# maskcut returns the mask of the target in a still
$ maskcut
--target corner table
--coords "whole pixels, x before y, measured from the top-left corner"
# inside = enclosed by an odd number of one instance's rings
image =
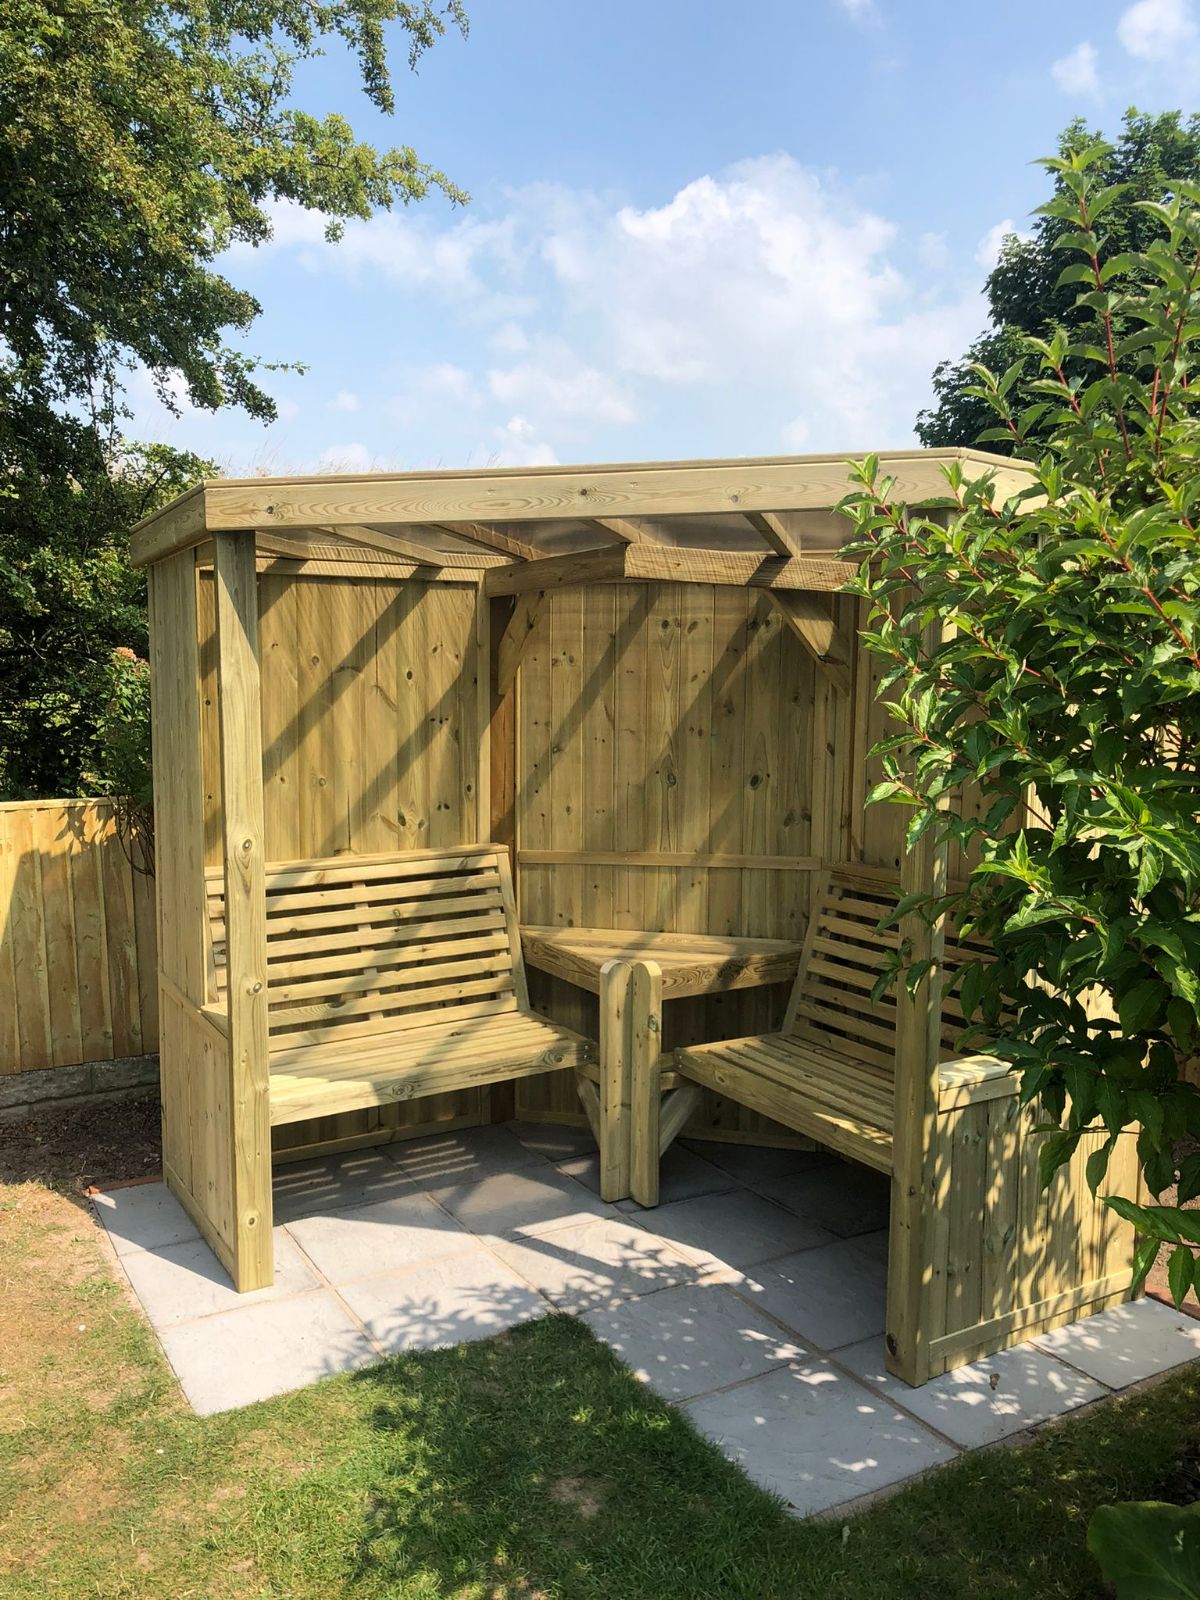
[[[637,930],[524,925],[520,928],[525,964],[574,984],[600,997],[599,1063],[578,1069],[578,1091],[600,1149],[602,1199],[612,1202],[631,1195],[636,1162],[638,1195],[657,1197],[658,1160],[691,1115],[701,1096],[698,1086],[682,1081],[661,1059],[663,1001],[794,981],[802,949],[798,941]],[[657,1114],[647,1120],[640,1113],[652,1098]]]

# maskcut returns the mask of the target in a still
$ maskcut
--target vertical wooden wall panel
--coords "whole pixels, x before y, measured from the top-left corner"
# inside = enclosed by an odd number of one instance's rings
[[[844,853],[844,764],[829,779],[819,768],[832,733],[818,737],[814,723],[819,700],[829,724],[848,734],[852,708],[785,626],[766,595],[723,586],[609,584],[547,596],[523,664],[518,699],[517,844],[523,922],[648,928],[800,938],[807,914],[810,871],[590,862],[589,853],[653,853],[791,856]],[[777,1026],[785,995],[765,989],[666,1006],[666,1046]],[[784,1137],[757,1114],[708,1094],[690,1128],[716,1130],[729,1137]],[[595,1002],[568,986],[531,972],[535,1003],[570,1025],[595,1033]],[[560,1080],[523,1081],[518,1098],[523,1114],[582,1117]],[[550,866],[524,860],[525,852],[578,851],[583,859]],[[827,806],[815,838],[812,796],[815,785],[841,797]]]
[[[105,800],[25,801],[0,805],[0,1075],[60,1066],[70,1066],[153,1052],[158,1048],[155,923],[152,911],[153,881],[134,871],[117,836],[111,803]]]
[[[192,551],[160,561],[151,571],[151,669],[156,838],[161,843],[156,864],[159,929],[159,970],[193,1005],[202,1005],[207,998],[204,932],[203,858],[206,838],[204,798],[209,782],[202,765],[201,664],[198,646],[196,571]]]

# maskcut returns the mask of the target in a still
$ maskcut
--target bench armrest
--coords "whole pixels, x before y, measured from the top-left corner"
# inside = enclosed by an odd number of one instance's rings
[[[939,1110],[944,1111],[982,1101],[1017,1096],[1020,1087],[1021,1072],[1006,1061],[988,1055],[969,1055],[942,1062],[939,1069]]]

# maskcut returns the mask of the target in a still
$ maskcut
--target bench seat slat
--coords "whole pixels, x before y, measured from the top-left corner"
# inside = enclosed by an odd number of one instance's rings
[[[387,1034],[376,1036],[370,1056],[348,1059],[343,1046],[320,1048],[284,1065],[272,1065],[270,1101],[273,1125],[329,1113],[332,1104],[339,1111],[356,1110],[542,1072],[570,1069],[591,1058],[590,1043],[566,1029],[544,1021],[530,1029],[530,1019],[519,1012],[506,1017],[481,1022],[477,1031],[448,1039],[442,1029],[428,1028],[406,1038],[400,1034],[391,1050]]]

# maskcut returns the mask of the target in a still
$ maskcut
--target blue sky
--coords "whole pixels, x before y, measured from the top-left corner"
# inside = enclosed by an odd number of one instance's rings
[[[470,37],[448,36],[410,76],[397,48],[397,117],[378,116],[360,93],[353,63],[337,53],[304,68],[297,97],[309,110],[342,112],[373,143],[409,143],[473,196],[457,210],[440,198],[348,228],[342,244],[326,246],[319,217],[280,208],[271,245],[231,252],[225,270],[264,306],[245,347],[266,360],[305,362],[307,374],[268,377],[281,417],[268,429],[236,412],[167,414],[135,377],[133,435],[195,448],[237,473],[504,465],[851,450],[907,445],[936,360],[959,353],[986,320],[980,290],[1001,233],[1024,226],[1046,183],[1032,162],[1076,113],[1111,131],[1126,107],[1193,110],[1200,78],[1200,0],[971,4],[922,0],[763,0],[739,9],[711,0],[469,0]]]

